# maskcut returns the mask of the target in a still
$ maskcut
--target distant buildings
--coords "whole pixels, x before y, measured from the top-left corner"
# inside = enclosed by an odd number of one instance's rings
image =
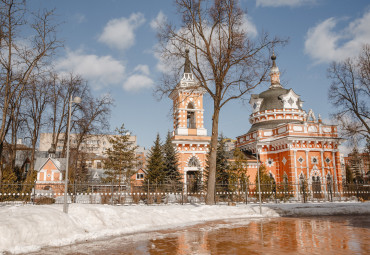
[[[62,133],[54,150],[50,150],[52,141],[52,133],[42,133],[40,136],[39,152],[35,162],[35,169],[37,172],[37,189],[42,190],[53,189],[54,185],[59,190],[58,183],[64,181],[65,165],[65,158],[60,158],[64,143],[64,134]],[[105,135],[100,134],[96,135],[88,135],[83,141],[80,146],[81,156],[79,159],[78,165],[84,164],[87,169],[86,178],[87,182],[93,185],[101,184],[103,179],[107,177],[105,173],[104,164],[105,156],[104,152],[109,148],[112,148],[112,144],[108,140],[114,135]],[[136,151],[137,161],[137,171],[143,171],[146,165],[146,159],[148,151],[143,147],[138,147]],[[71,157],[73,157],[77,144],[77,134],[71,134],[71,142],[70,147]],[[137,144],[136,136],[130,136],[129,142],[135,147]],[[135,180],[135,183],[139,183],[143,179],[141,175],[136,176],[136,173],[131,179]]]
[[[114,135],[106,134],[94,134],[92,135],[87,135],[83,140],[81,144],[79,149],[84,152],[89,153],[93,153],[97,155],[103,155],[107,148],[113,148],[109,140]],[[41,133],[40,140],[39,151],[47,151],[52,143],[53,133]],[[64,136],[66,134],[62,133],[59,136],[56,146],[56,152],[62,152],[65,141]],[[70,134],[70,145],[71,149],[76,148],[77,144],[78,134]],[[137,140],[136,136],[130,136],[129,142],[131,142],[133,147],[137,145]]]

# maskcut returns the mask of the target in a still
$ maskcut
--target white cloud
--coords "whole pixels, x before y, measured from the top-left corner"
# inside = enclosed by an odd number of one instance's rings
[[[256,6],[259,7],[259,6],[264,7],[279,7],[284,6],[295,7],[305,5],[312,4],[316,3],[317,0],[256,0]]]
[[[73,51],[67,50],[66,58],[62,58],[56,61],[55,65],[57,70],[62,73],[66,73],[71,72],[81,75],[84,79],[88,80],[91,85],[96,88],[100,88],[112,84],[117,84],[121,83],[124,79],[125,70],[125,66],[119,61],[115,59],[110,56],[99,56],[90,54],[85,54],[81,51]]]
[[[140,13],[133,13],[129,18],[121,17],[123,18],[110,20],[105,27],[102,33],[98,39],[101,42],[106,44],[110,47],[115,49],[124,50],[128,49],[134,44],[135,40],[135,35],[134,31],[145,22],[144,14]]]
[[[157,30],[161,25],[162,24],[167,20],[167,17],[162,13],[164,12],[160,11],[155,19],[153,19],[150,23],[150,25],[153,30]]]
[[[149,68],[147,65],[139,65],[135,67],[134,72],[137,72],[128,77],[129,78],[124,82],[123,86],[124,90],[129,91],[137,91],[142,89],[151,88],[154,84],[153,80],[149,77],[150,73]]]
[[[146,75],[149,75],[150,74],[149,67],[146,65],[137,65],[134,70],[135,71],[141,72]]]
[[[79,23],[83,23],[87,21],[86,17],[85,15],[80,13],[76,13],[73,17],[76,22]]]
[[[370,9],[362,17],[351,22],[344,28],[342,30],[336,31],[334,29],[340,20],[332,17],[318,24],[314,27],[309,29],[306,36],[305,47],[304,51],[317,63],[324,63],[341,60],[348,57],[355,57],[360,51],[363,44],[370,42]]]
[[[243,17],[243,21],[242,28],[250,37],[255,38],[257,35],[258,34],[256,26],[254,24],[249,16],[245,15]]]

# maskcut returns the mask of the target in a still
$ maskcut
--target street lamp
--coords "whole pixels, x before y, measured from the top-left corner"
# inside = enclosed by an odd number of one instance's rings
[[[64,213],[68,213],[67,195],[68,193],[68,178],[69,160],[70,140],[70,125],[71,119],[72,103],[74,103],[78,104],[81,102],[81,98],[79,97],[74,97],[72,101],[72,95],[70,96],[69,105],[69,112],[67,130],[67,152],[66,163],[65,180],[64,199],[63,211]]]
[[[259,198],[259,204],[260,214],[262,214],[261,201],[261,192],[260,181],[259,166],[258,149],[258,141],[259,139],[257,135],[256,140],[256,151],[257,167],[257,172],[258,182]]]

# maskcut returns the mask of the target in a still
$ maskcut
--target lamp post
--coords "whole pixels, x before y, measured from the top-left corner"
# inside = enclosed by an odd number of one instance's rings
[[[258,149],[258,135],[256,138],[256,151],[257,167],[257,171],[258,183],[259,199],[259,204],[260,214],[262,214],[261,201],[261,192],[260,181],[259,166]]]
[[[72,95],[70,96],[69,105],[69,113],[68,117],[67,134],[67,152],[66,163],[65,180],[64,199],[63,211],[64,213],[68,213],[67,195],[68,193],[68,178],[69,160],[70,140],[70,125],[71,119],[72,103],[77,103],[78,105],[81,101],[81,99],[80,97],[76,97],[72,99]]]

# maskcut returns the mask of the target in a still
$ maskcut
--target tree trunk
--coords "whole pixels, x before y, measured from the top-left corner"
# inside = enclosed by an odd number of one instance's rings
[[[212,120],[212,129],[211,144],[210,148],[209,169],[208,184],[207,188],[206,203],[208,205],[214,205],[215,203],[215,196],[216,174],[216,160],[217,152],[218,134],[218,130],[219,116],[220,108],[215,101],[214,108],[214,112]]]

